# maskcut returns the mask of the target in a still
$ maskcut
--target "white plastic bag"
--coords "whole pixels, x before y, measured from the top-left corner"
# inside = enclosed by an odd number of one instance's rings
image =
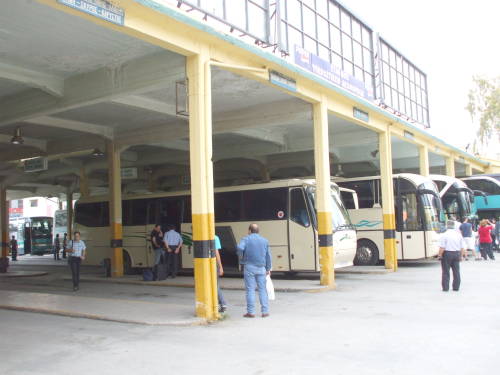
[[[272,281],[270,275],[267,275],[266,278],[266,288],[269,301],[270,300],[275,300],[275,295],[274,286]]]

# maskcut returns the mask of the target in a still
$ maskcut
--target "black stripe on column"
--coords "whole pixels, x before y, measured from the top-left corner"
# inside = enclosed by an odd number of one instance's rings
[[[394,229],[390,229],[392,230],[384,230],[384,239],[395,239],[396,237],[396,233]]]
[[[123,247],[123,240],[121,239],[112,239],[110,243],[111,248],[119,248]]]
[[[194,258],[210,258],[215,257],[215,240],[195,240],[194,242],[193,240],[194,252]]]
[[[319,245],[321,247],[329,247],[333,246],[333,234],[327,234],[325,235],[318,235]]]

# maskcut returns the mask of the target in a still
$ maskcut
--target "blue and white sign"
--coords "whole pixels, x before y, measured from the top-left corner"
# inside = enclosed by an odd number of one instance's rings
[[[283,74],[273,70],[269,70],[269,81],[274,84],[279,86],[290,91],[296,91],[296,82],[294,79]]]
[[[369,100],[374,100],[373,89],[366,87],[364,83],[350,74],[315,55],[296,45],[295,48],[295,63],[305,69],[308,70],[326,80],[359,96]]]
[[[124,20],[125,14],[124,10],[112,4],[108,1],[104,0],[56,0],[60,3],[86,13],[97,17],[113,23],[119,25],[124,25]]]

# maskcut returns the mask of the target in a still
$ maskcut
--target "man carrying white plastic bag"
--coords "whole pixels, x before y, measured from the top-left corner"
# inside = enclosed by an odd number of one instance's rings
[[[266,285],[266,276],[270,276],[271,270],[271,255],[268,240],[258,234],[259,230],[258,225],[254,223],[249,226],[248,235],[243,238],[238,245],[237,249],[240,262],[243,266],[244,277],[246,293],[247,308],[247,312],[243,317],[250,318],[255,318],[255,290],[257,286],[261,306],[262,318],[269,317],[269,300]]]
[[[275,299],[275,293],[274,286],[270,275],[269,273],[266,277],[266,289],[268,297],[268,300],[270,300],[274,301]]]

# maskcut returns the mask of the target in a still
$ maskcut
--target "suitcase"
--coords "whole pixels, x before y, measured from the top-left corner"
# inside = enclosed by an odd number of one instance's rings
[[[154,275],[153,277],[153,273],[151,269],[144,269],[143,272],[143,281],[153,281]]]
[[[157,279],[158,281],[165,280],[167,277],[167,270],[168,272],[167,264],[163,263],[161,263],[156,266],[157,268]]]

